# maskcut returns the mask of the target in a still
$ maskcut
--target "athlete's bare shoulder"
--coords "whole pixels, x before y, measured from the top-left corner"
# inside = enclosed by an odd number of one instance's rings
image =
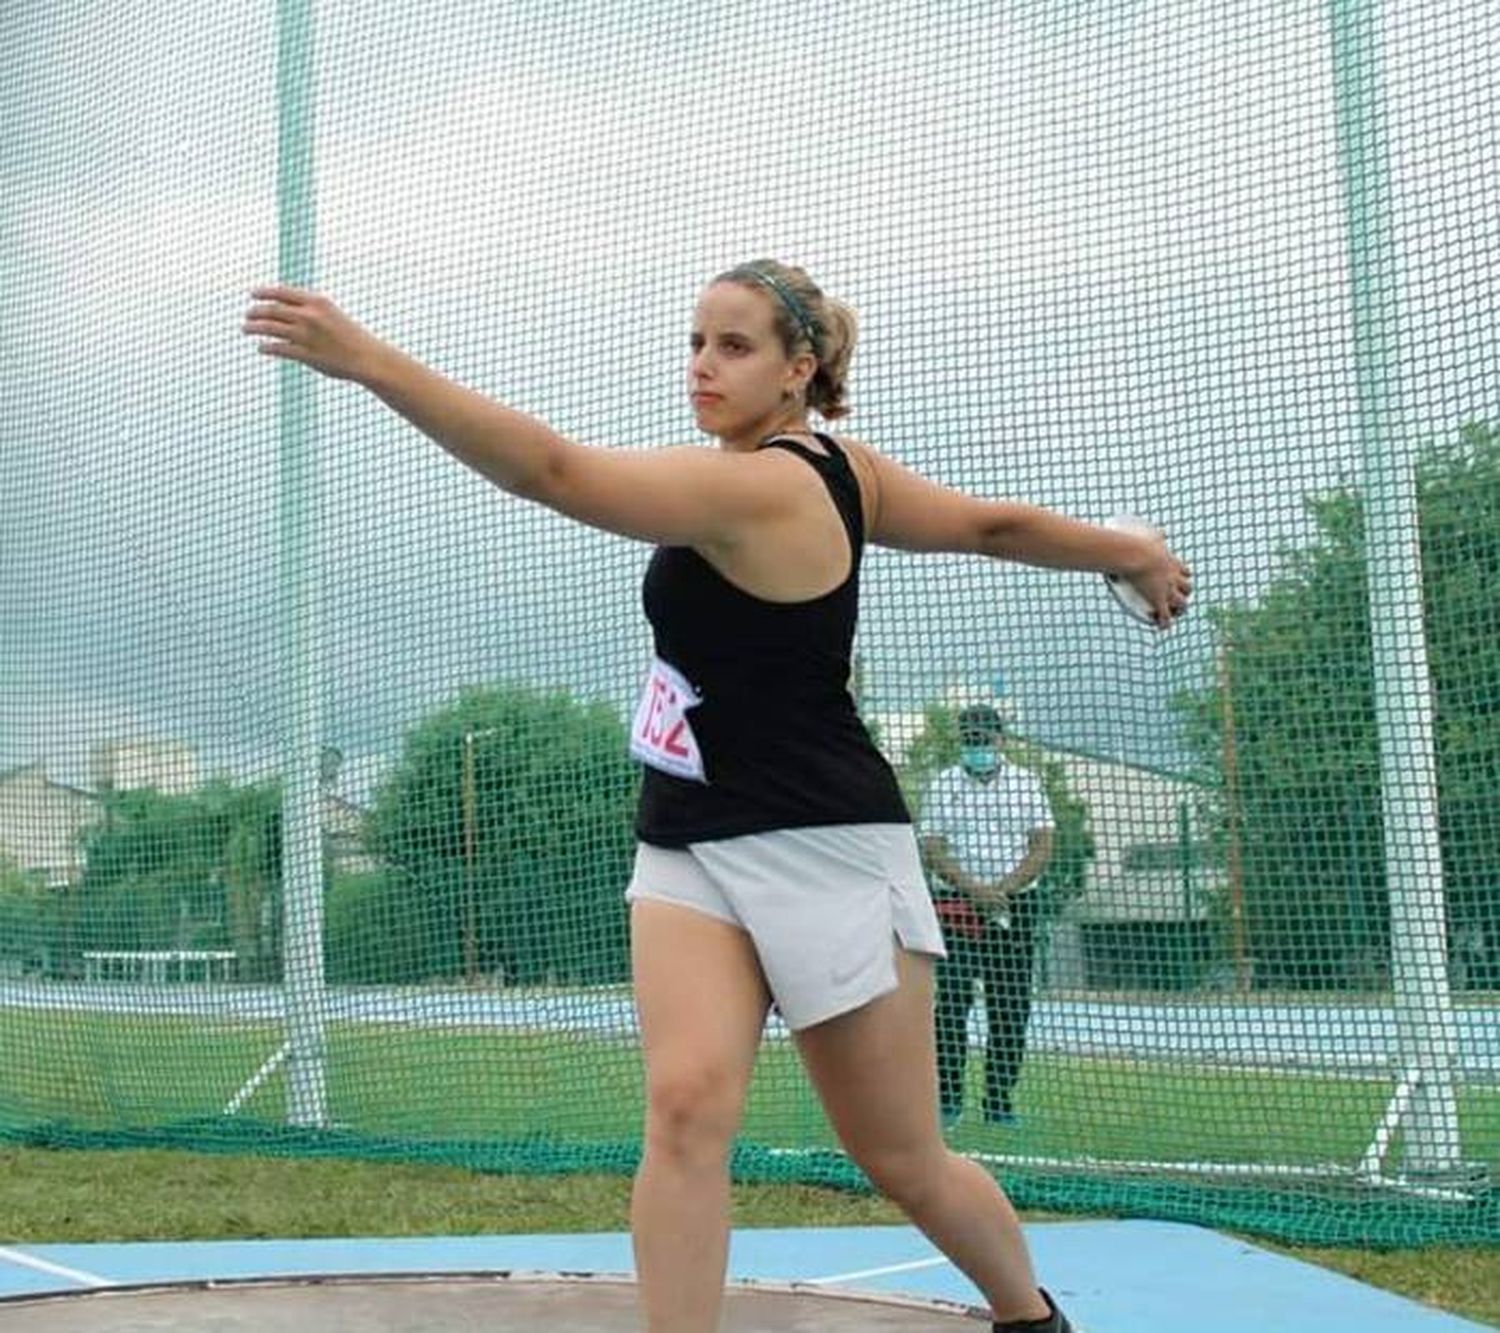
[[[844,449],[860,488],[865,530],[867,534],[873,531],[879,514],[879,478],[873,449],[863,441],[842,435],[837,438]]]

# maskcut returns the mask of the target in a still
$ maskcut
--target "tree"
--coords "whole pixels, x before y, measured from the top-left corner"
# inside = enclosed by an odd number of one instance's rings
[[[514,983],[615,981],[628,976],[628,938],[623,893],[632,859],[634,802],[638,781],[620,718],[606,705],[582,705],[565,695],[509,685],[467,691],[453,705],[418,725],[406,738],[400,763],[379,792],[368,821],[368,849],[392,868],[377,886],[381,910],[406,919],[392,931],[390,954],[379,967],[367,957],[363,968],[409,979],[484,973]]]
[[[186,796],[139,789],[105,796],[103,818],[83,836],[84,870],[78,892],[79,916],[73,936],[76,949],[234,949],[241,980],[271,980],[279,972],[279,787],[275,784],[241,787],[220,780]]]
[[[915,816],[919,816],[928,787],[938,772],[957,763],[960,751],[956,708],[944,704],[930,703],[924,708],[922,725],[906,751],[897,773],[907,803]]]
[[[0,959],[25,971],[52,971],[56,969],[61,939],[61,894],[45,885],[39,875],[28,874],[8,856],[0,853]]]
[[[1227,721],[1232,721],[1235,761],[1221,809],[1237,821],[1246,940],[1259,985],[1319,988],[1382,985],[1388,980],[1389,923],[1364,538],[1364,497],[1351,485],[1304,501],[1318,532],[1309,547],[1285,554],[1286,567],[1255,604],[1214,612],[1223,661],[1218,682],[1177,700],[1190,743],[1204,766],[1222,778]],[[1460,966],[1454,980],[1474,985],[1500,985],[1500,822],[1494,811],[1500,760],[1500,478],[1500,440],[1492,426],[1467,426],[1455,442],[1426,449],[1417,467],[1425,632],[1432,675],[1441,841],[1450,941]]]
[[[220,806],[220,816],[228,831],[221,858],[221,876],[225,894],[224,907],[230,946],[236,954],[236,974],[241,981],[272,981],[281,977],[283,918],[281,885],[282,857],[283,791],[280,782],[245,788],[220,787],[211,789],[206,798]],[[325,854],[325,880],[330,870]]]
[[[444,945],[453,945],[453,924],[423,905],[409,875],[394,866],[358,872],[333,871],[326,900],[325,945],[327,980],[333,984],[416,984],[440,975],[456,975],[461,961],[455,952],[443,953]],[[443,960],[446,966],[433,967],[434,957]]]

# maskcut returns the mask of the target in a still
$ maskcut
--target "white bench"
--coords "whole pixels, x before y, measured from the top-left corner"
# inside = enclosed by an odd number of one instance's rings
[[[230,980],[237,953],[232,951],[190,950],[108,950],[83,952],[85,981],[107,981],[114,980],[163,984],[171,982]]]

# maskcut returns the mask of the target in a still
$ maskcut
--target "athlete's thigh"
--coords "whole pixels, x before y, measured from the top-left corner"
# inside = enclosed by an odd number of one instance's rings
[[[795,1034],[805,1068],[842,1143],[856,1160],[887,1150],[907,1151],[939,1145],[933,1011],[933,961],[930,957],[897,950],[898,987],[854,1011]]]
[[[649,1080],[660,1084],[688,1080],[708,1090],[716,1080],[729,1080],[734,1086],[722,1089],[727,1095],[747,1085],[771,1000],[752,942],[743,929],[683,905],[644,898],[631,904],[631,946],[634,992]]]

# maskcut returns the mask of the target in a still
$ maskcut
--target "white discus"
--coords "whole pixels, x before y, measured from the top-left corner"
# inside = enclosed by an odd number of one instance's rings
[[[1150,601],[1138,591],[1128,579],[1121,575],[1106,573],[1103,577],[1108,588],[1121,608],[1134,619],[1154,627],[1156,623]],[[1141,518],[1129,515],[1117,515],[1107,520],[1105,526],[1123,531],[1160,535],[1160,530],[1154,525]]]

